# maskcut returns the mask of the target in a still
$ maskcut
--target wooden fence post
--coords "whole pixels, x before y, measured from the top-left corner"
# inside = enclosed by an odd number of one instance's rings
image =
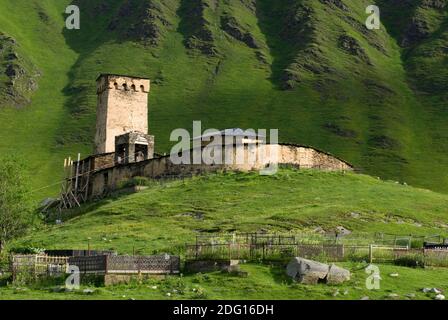
[[[369,246],[369,262],[372,263],[373,259],[373,246],[371,243]]]

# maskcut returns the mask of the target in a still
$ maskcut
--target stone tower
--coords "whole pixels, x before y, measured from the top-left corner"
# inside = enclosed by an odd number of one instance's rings
[[[99,154],[115,152],[115,137],[130,132],[140,132],[144,134],[148,134],[148,94],[150,90],[150,80],[145,78],[139,78],[127,76],[107,74],[101,74],[97,80],[97,116],[95,142],[95,154]]]

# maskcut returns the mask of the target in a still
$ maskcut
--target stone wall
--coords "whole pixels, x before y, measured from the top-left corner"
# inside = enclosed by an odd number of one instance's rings
[[[245,161],[243,163],[223,164],[175,164],[171,162],[170,156],[166,156],[152,159],[145,161],[123,165],[119,165],[93,173],[91,177],[90,197],[101,197],[107,192],[116,190],[121,182],[137,176],[141,176],[151,178],[160,178],[172,176],[183,176],[220,171],[245,171],[262,170],[270,163],[274,162],[271,157],[274,153],[274,151],[278,151],[278,164],[290,164],[302,168],[306,168],[332,171],[353,170],[352,166],[346,162],[324,152],[308,147],[285,144],[279,144],[277,145],[266,145],[265,158],[259,157],[260,153],[259,147],[253,148],[247,146],[242,146]],[[185,157],[192,159],[193,154],[198,151],[192,150]],[[246,160],[250,157],[254,157],[258,160],[252,163]],[[238,147],[233,150],[233,156],[235,157],[238,151]]]

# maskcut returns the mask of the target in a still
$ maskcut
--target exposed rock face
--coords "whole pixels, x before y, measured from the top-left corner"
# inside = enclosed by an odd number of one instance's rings
[[[304,43],[312,44],[315,29],[313,25],[311,17],[313,13],[312,8],[302,4],[292,3],[291,9],[284,13],[284,24],[285,26],[281,32],[281,37],[286,41],[299,44]],[[318,49],[311,47],[298,46],[296,56],[288,67],[283,72],[281,79],[281,85],[282,89],[287,90],[294,89],[302,80],[301,73],[306,70],[316,73],[320,73],[324,71],[325,62]],[[314,59],[318,57],[323,59]]]
[[[417,17],[414,17],[408,27],[406,29],[401,45],[405,47],[413,45],[429,36],[430,32],[428,25],[426,21]]]
[[[291,260],[287,266],[287,275],[291,277],[299,282],[303,284],[315,284],[322,282],[329,284],[339,284],[344,282],[350,280],[350,271],[339,267],[333,264],[330,266],[326,264],[302,258],[296,257]]]
[[[339,47],[348,53],[359,58],[361,60],[367,63],[367,64],[372,65],[372,64],[369,58],[364,50],[355,38],[352,37],[347,35],[341,35],[339,38]]]
[[[32,93],[38,88],[37,80],[39,73],[35,67],[28,61],[20,56],[17,50],[19,45],[14,39],[0,32],[0,107],[4,105],[10,105],[19,107],[29,104]]]
[[[172,26],[171,22],[169,21],[168,17],[173,9],[160,2],[152,0],[146,1],[140,1],[132,0],[124,3],[119,9],[117,17],[110,22],[108,26],[108,30],[113,31],[118,31],[125,39],[134,39],[153,46],[158,45],[163,38],[164,34],[168,28]],[[127,19],[131,16],[131,20]]]
[[[234,38],[244,43],[251,48],[259,50],[260,46],[257,41],[249,31],[245,27],[241,26],[235,18],[231,16],[226,16],[221,17],[221,23],[222,29]]]
[[[448,1],[446,0],[422,0],[421,5],[422,7],[438,9],[443,9],[447,7],[448,5]]]
[[[185,46],[189,49],[196,49],[206,55],[213,56],[217,55],[217,49],[214,43],[214,36],[209,22],[206,17],[206,11],[215,9],[217,4],[210,0],[184,0],[184,27],[186,35]]]
[[[320,0],[321,3],[328,5],[331,7],[334,7],[340,9],[344,11],[349,11],[348,7],[341,1],[343,0]]]
[[[251,12],[256,13],[256,0],[240,0],[243,5],[245,5]]]

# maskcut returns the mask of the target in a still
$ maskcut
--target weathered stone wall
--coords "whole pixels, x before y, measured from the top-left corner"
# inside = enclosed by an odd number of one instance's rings
[[[169,176],[178,176],[220,171],[243,171],[262,170],[270,163],[277,162],[280,164],[290,164],[302,168],[309,168],[313,169],[334,171],[345,170],[352,170],[352,166],[344,161],[325,153],[309,147],[281,144],[277,145],[267,145],[264,158],[259,157],[260,153],[259,147],[252,148],[245,146],[239,148],[244,148],[243,152],[245,161],[242,163],[224,164],[173,164],[169,156],[162,157],[140,162],[117,166],[99,171],[94,173],[91,178],[91,197],[100,197],[108,191],[112,191],[116,189],[121,182],[137,176],[142,176],[150,178],[159,178]],[[278,161],[273,161],[271,155],[278,150]],[[186,155],[192,160],[194,151],[193,150]],[[236,159],[237,147],[233,151],[234,160]],[[247,161],[251,157],[258,159],[254,162]]]
[[[112,75],[101,75],[97,81],[97,117],[95,143],[95,153],[98,154],[106,153],[115,151],[115,137],[131,131],[139,131],[144,133],[148,133],[148,94],[150,90],[150,81],[146,79]]]
[[[106,168],[113,167],[115,163],[115,153],[106,153],[108,154],[97,155],[93,157],[94,161],[94,170],[98,170]]]

